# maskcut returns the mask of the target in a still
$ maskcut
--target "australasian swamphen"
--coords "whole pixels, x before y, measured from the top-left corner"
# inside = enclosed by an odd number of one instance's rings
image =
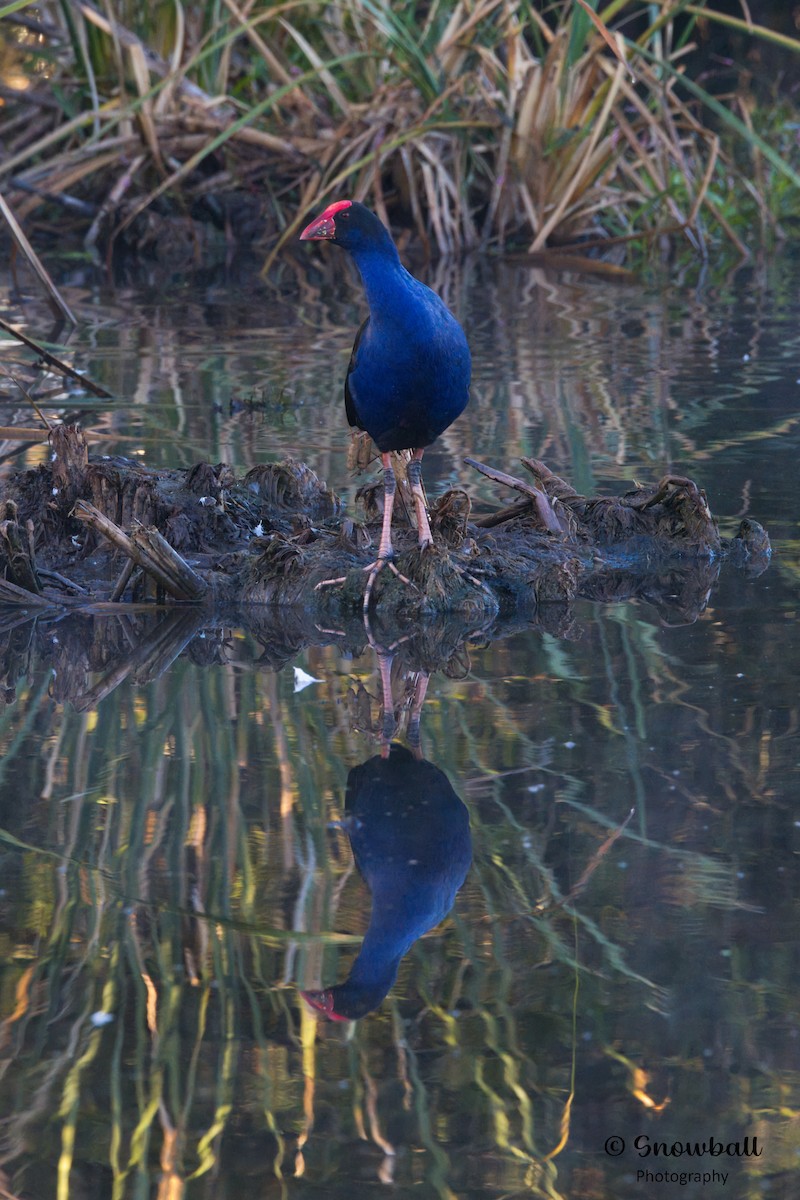
[[[333,1020],[356,1020],[376,1008],[394,983],[401,960],[413,943],[447,916],[472,862],[472,848],[467,809],[441,769],[395,742],[387,755],[377,755],[349,771],[346,792],[346,827],[357,867],[371,892],[372,906],[369,925],[360,950],[345,981],[328,989],[302,992],[303,997],[315,1010]]]
[[[379,449],[384,473],[384,508],[381,538],[374,573],[393,556],[391,522],[396,486],[390,451],[412,450],[407,476],[413,493],[420,547],[433,543],[421,482],[421,462],[424,450],[462,413],[468,403],[471,363],[467,341],[461,326],[442,300],[404,268],[389,232],[374,213],[358,202],[343,200],[332,204],[301,232],[301,240],[328,240],[348,251],[361,274],[370,314],[357,333],[345,382],[345,409],[350,424],[367,431]]]

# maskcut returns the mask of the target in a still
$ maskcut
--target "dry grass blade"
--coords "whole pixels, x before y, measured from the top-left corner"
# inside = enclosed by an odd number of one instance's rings
[[[234,0],[224,0],[225,6],[234,17],[267,65],[271,73],[283,84],[288,84],[292,82],[291,74],[275,54],[267,43],[253,27],[252,23],[236,4]],[[312,100],[301,94],[300,99],[302,103],[312,110],[317,109]]]
[[[614,54],[624,66],[627,64],[622,45],[607,27],[595,11],[589,5],[586,0],[577,0],[577,2],[587,15],[606,43]]]
[[[324,82],[331,98],[343,114],[348,114],[350,106],[345,96],[339,87],[331,71],[301,32],[301,31],[281,17],[278,22],[295,41],[320,77]]]
[[[713,136],[711,140],[711,150],[705,172],[695,197],[693,207],[689,217],[689,224],[695,225],[701,208],[706,201],[708,192],[718,158],[720,146],[718,137]]]
[[[550,912],[566,906],[579,896],[585,889],[594,873],[614,844],[626,829],[634,814],[635,809],[631,808],[627,816],[621,824],[613,829],[592,856],[578,879],[569,892],[555,902],[536,905],[535,913]]]
[[[165,173],[159,142],[153,117],[152,102],[149,98],[150,82],[150,76],[144,51],[140,45],[132,44],[128,49],[133,74],[142,103],[139,112],[139,120],[145,141],[160,172]]]
[[[15,243],[24,256],[45,289],[56,314],[70,321],[73,325],[77,325],[77,320],[37,255],[2,194],[0,192],[0,213],[5,219]]]
[[[635,809],[631,808],[625,820],[610,833],[593,855],[580,877],[570,891],[564,898],[563,903],[567,903],[578,896],[585,888],[594,873],[613,845],[626,829],[634,814]]]
[[[54,95],[30,122],[31,101],[18,98],[0,178],[12,172],[40,194],[24,204],[27,213],[74,180],[107,196],[102,213],[113,218],[118,173],[107,157],[118,144],[142,169],[119,233],[168,189],[182,190],[187,221],[196,219],[193,204],[219,176],[220,187],[247,188],[272,201],[274,214],[247,237],[277,231],[265,269],[298,226],[291,218],[346,182],[351,194],[370,203],[385,220],[410,211],[421,244],[449,255],[475,244],[526,245],[536,253],[602,233],[608,244],[672,233],[675,224],[702,254],[709,231],[737,224],[736,186],[760,207],[762,234],[781,235],[777,208],[768,195],[773,176],[800,182],[788,159],[756,134],[759,124],[733,115],[739,97],[713,97],[690,78],[689,46],[672,31],[677,13],[699,16],[800,52],[800,40],[773,38],[765,27],[727,17],[704,4],[657,0],[637,28],[635,41],[627,36],[630,0],[563,0],[520,8],[501,0],[436,0],[421,20],[414,6],[365,0],[320,8],[307,0],[260,5],[253,0],[225,0],[188,9],[175,0],[175,18],[166,19],[163,4],[138,14],[135,35],[116,19],[132,10],[105,0],[101,11],[89,0],[63,0],[75,17],[77,35],[48,47],[57,68],[36,94]],[[748,181],[727,136],[766,160]],[[703,117],[705,111],[725,122],[718,142]],[[76,102],[92,109],[67,120]],[[95,220],[89,243],[105,229]],[[249,147],[264,151],[261,169]],[[213,155],[209,171],[197,169]],[[135,229],[125,240],[136,247]]]

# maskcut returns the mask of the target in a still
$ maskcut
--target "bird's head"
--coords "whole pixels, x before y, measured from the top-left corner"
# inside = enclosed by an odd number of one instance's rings
[[[332,988],[322,990],[301,990],[300,994],[305,1002],[317,1013],[335,1021],[345,1021],[352,1019],[347,1015],[335,1012],[335,1005],[336,999]]]
[[[355,982],[351,979],[327,989],[317,990],[306,990],[299,992],[303,999],[316,1013],[332,1021],[341,1022],[358,1020],[379,1006],[395,979],[397,968],[396,960],[381,978],[369,983]]]
[[[355,201],[343,200],[332,203],[300,233],[300,240],[312,240],[329,241],[352,253],[374,249],[380,249],[395,255],[394,246],[388,231],[376,215],[364,205]]]

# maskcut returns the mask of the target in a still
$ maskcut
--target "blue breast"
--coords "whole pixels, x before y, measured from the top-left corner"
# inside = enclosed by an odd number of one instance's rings
[[[462,327],[437,295],[406,272],[399,263],[386,263],[373,256],[354,255],[362,275],[370,308],[370,319],[356,345],[347,381],[348,408],[352,419],[369,433],[381,451],[422,448],[431,444],[463,411],[468,403],[471,366],[470,352]]]

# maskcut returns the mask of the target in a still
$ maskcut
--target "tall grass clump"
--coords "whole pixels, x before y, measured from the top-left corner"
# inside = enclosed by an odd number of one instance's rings
[[[624,0],[559,0],[551,4],[494,0],[443,0],[421,10],[414,3],[229,0],[198,6],[113,1],[97,9],[87,0],[52,2],[32,6],[17,3],[0,7],[6,42],[2,62],[0,190],[11,198],[19,219],[50,219],[58,204],[60,228],[67,212],[89,244],[117,237],[157,245],[159,221],[178,217],[213,222],[233,240],[260,239],[274,250],[290,237],[309,208],[339,194],[353,195],[414,230],[424,247],[443,254],[488,244],[540,252],[566,245],[680,237],[705,254],[708,240],[722,233],[743,252],[752,235],[739,219],[740,201],[758,210],[760,230],[780,234],[781,201],[776,212],[774,194],[799,187],[789,117],[765,137],[740,93],[714,94],[692,77],[695,22],[728,26],[731,20],[702,1],[662,0],[643,7]],[[797,54],[800,42],[742,20],[749,34]]]

